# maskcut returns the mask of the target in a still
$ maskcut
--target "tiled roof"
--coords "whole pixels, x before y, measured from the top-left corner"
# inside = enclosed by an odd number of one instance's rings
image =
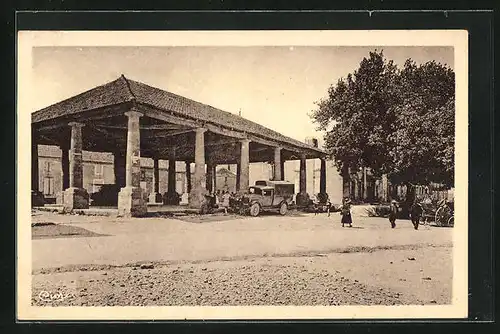
[[[125,102],[132,100],[133,96],[127,86],[128,86],[126,79],[123,76],[118,79],[94,88],[52,105],[35,112],[32,115],[32,122],[36,122],[48,119],[56,118],[64,115],[75,114],[85,111]]]
[[[180,116],[189,117],[201,121],[208,122],[271,139],[287,143],[298,147],[312,149],[321,152],[323,151],[305,143],[283,135],[259,124],[239,116],[187,98],[135,81],[126,78],[123,76],[107,84],[100,86],[40,110],[32,114],[32,122],[37,122],[69,114],[73,114],[110,105],[127,102],[135,98],[137,102],[151,106],[161,110],[174,112]]]

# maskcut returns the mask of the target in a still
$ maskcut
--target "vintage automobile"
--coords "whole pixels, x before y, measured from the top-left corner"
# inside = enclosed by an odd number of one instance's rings
[[[282,215],[286,214],[290,205],[292,204],[294,192],[294,184],[286,181],[257,181],[254,186],[249,187],[248,193],[242,196],[240,202],[241,208],[240,212],[248,213],[252,216],[258,216],[263,211],[277,211]]]

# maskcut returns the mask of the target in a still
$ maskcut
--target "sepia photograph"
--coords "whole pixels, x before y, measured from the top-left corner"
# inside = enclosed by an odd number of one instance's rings
[[[369,318],[462,318],[467,316],[467,33],[463,31],[422,31],[337,31],[89,32],[82,31],[18,32],[18,64],[18,317],[28,319],[206,319]]]

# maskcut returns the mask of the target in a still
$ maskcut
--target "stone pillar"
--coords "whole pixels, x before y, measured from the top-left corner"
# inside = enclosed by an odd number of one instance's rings
[[[305,155],[301,155],[300,162],[300,175],[299,192],[303,194],[307,193],[306,186],[307,188],[306,177],[306,157]]]
[[[325,158],[321,158],[320,161],[321,161],[320,172],[320,193],[326,193],[326,160]]]
[[[68,124],[71,126],[71,133],[69,177],[69,188],[66,189],[64,193],[64,209],[68,211],[75,209],[87,209],[89,206],[89,196],[87,192],[83,187],[83,165],[82,148],[83,144],[82,139],[82,127],[85,126],[81,123],[73,122]]]
[[[176,156],[175,149],[172,149],[169,154],[168,167],[168,176],[167,191],[164,195],[163,202],[168,205],[178,205],[180,200],[179,195],[176,190]]]
[[[153,160],[153,176],[154,180],[153,187],[153,191],[150,195],[149,198],[149,202],[154,203],[162,203],[162,196],[159,191],[159,160],[156,156]]]
[[[282,158],[281,161],[281,180],[285,180],[285,159]]]
[[[128,117],[127,147],[126,164],[126,186],[121,189],[118,198],[118,214],[121,216],[144,216],[147,212],[147,204],[142,190],[140,186],[141,171],[140,164],[140,127],[139,118],[143,115],[133,108],[124,114]]]
[[[191,162],[187,161],[184,163],[186,164],[185,171],[186,175],[187,193],[190,193],[192,188],[191,181]]]
[[[274,147],[274,173],[273,178],[275,181],[279,181],[283,180],[282,168],[281,149],[280,147],[276,147],[275,149]]]
[[[204,136],[206,129],[202,128],[195,129],[195,169],[192,186],[189,198],[189,206],[195,208],[201,208],[202,203],[205,201],[206,188],[205,163],[205,153]]]
[[[216,193],[217,187],[217,177],[216,170],[217,164],[213,164],[212,167],[213,183],[213,192]]]
[[[69,176],[70,172],[69,143],[69,138],[66,138],[66,143],[61,144],[60,147],[62,153],[61,158],[61,181],[62,179],[61,187],[61,191],[56,193],[56,204],[64,204],[64,191],[70,187]]]
[[[239,172],[240,172],[238,177],[239,181],[239,192],[243,193],[248,191],[249,183],[249,148],[250,140],[246,139],[242,139],[240,143],[241,144],[240,149],[240,155]]]
[[[213,179],[214,181],[214,172],[213,174],[214,167],[213,169],[214,165],[211,163],[207,163],[206,176],[206,188],[209,193],[213,192],[214,190],[213,183],[214,185]]]

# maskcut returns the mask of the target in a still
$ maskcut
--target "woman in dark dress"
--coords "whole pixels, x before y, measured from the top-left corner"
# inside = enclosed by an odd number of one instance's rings
[[[341,211],[342,212],[340,212],[342,216],[341,223],[343,228],[345,224],[348,224],[350,228],[351,226],[352,228],[352,219],[350,209],[350,203],[351,205],[350,199],[346,198],[342,206]]]

